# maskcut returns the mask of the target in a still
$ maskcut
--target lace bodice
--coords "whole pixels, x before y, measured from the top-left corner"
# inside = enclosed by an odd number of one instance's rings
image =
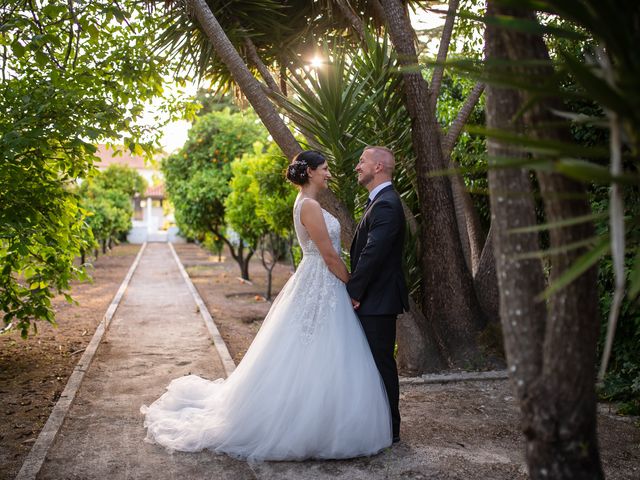
[[[316,245],[310,237],[307,230],[301,222],[300,217],[301,208],[305,198],[298,196],[294,204],[293,214],[295,231],[304,256],[320,255]],[[336,251],[340,253],[340,225],[337,219],[323,208],[322,210],[323,215],[332,244]]]
[[[344,285],[334,274],[330,272],[316,245],[310,237],[308,232],[300,220],[301,207],[306,198],[297,197],[293,210],[294,222],[296,234],[303,253],[303,257],[292,280],[294,284],[293,290],[302,292],[296,305],[293,317],[297,319],[303,343],[310,343],[318,330],[323,328],[325,316],[331,312],[335,311],[337,298],[340,292],[345,295]],[[333,247],[340,252],[340,225],[337,219],[323,209],[322,212]],[[314,295],[308,295],[309,290],[314,291]]]

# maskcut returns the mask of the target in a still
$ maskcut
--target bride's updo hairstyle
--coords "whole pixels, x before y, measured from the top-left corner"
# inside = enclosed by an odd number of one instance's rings
[[[301,186],[308,182],[308,174],[307,169],[309,168],[315,170],[321,165],[326,162],[326,158],[318,151],[308,150],[310,151],[304,151],[296,155],[288,167],[286,174],[287,179],[294,184]]]

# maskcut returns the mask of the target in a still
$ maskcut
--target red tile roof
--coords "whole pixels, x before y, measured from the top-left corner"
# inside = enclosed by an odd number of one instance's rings
[[[153,186],[149,186],[146,190],[144,196],[144,197],[149,198],[149,197],[156,198],[164,198],[165,196],[165,188],[164,184],[159,184],[161,185]]]
[[[128,149],[122,146],[117,147],[115,150],[103,144],[99,144],[97,147],[96,156],[98,156],[100,160],[96,162],[96,168],[105,168],[112,164],[127,165],[137,170],[148,168],[153,168],[150,166],[146,166],[143,156],[132,155]]]

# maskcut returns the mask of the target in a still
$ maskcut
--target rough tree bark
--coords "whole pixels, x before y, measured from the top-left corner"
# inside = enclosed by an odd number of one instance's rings
[[[364,24],[362,20],[353,9],[348,0],[335,0],[336,4],[341,12],[348,20],[351,26],[355,32],[362,44],[365,49],[366,47],[366,38]]]
[[[434,69],[429,90],[429,103],[431,110],[435,111],[438,97],[440,92],[442,80],[444,72],[444,63],[447,57],[457,10],[459,5],[459,0],[449,0],[448,11],[440,41],[439,50],[436,59],[437,64]]]
[[[272,299],[273,270],[277,263],[278,259],[276,249],[275,241],[272,235],[268,233],[267,238],[263,238],[260,243],[260,259],[263,266],[267,272],[267,284],[265,296],[267,301],[271,301]],[[269,254],[270,260],[266,259]]]
[[[509,193],[529,191],[525,171],[500,169],[490,171],[491,204],[495,230],[495,248],[500,289],[501,315],[510,371],[521,406],[523,430],[527,440],[527,461],[531,479],[604,479],[599,457],[596,431],[595,352],[599,323],[597,308],[596,269],[592,268],[550,298],[547,305],[537,299],[544,286],[542,268],[538,260],[517,260],[525,254],[539,249],[533,233],[509,233],[512,229],[535,224],[535,211],[530,196],[520,195],[513,197]],[[542,172],[537,174],[544,203],[546,221],[555,222],[590,213],[585,187],[559,174]],[[517,60],[548,60],[548,51],[541,36],[510,31],[488,24],[486,33],[487,60],[510,60],[513,71],[519,74]],[[489,87],[487,93],[487,123],[490,128],[508,128],[515,113],[527,99],[512,90]],[[540,138],[567,139],[566,132],[551,123],[550,108],[558,106],[554,100],[543,100],[526,112],[523,121],[531,134]],[[550,248],[558,248],[594,236],[593,226],[588,223],[550,229]],[[550,282],[562,275],[585,250],[573,249],[551,257]],[[535,21],[533,12],[504,7],[489,0],[486,14],[509,16]],[[534,82],[542,76],[548,78],[553,73],[550,67],[527,67],[527,76]],[[515,155],[492,140],[489,144],[489,156]]]
[[[228,239],[215,227],[211,227],[211,231],[223,241],[227,246],[233,259],[238,265],[240,269],[242,279],[246,280],[250,280],[249,271],[249,261],[255,251],[247,245],[248,250],[246,257],[244,252],[245,244],[241,238],[237,246],[234,246],[232,242]]]
[[[429,171],[447,169],[441,146],[440,131],[433,110],[430,106],[428,85],[417,68],[418,62],[414,41],[414,33],[405,10],[400,0],[382,0],[390,35],[402,65],[408,67],[403,73],[407,109],[412,122],[412,140],[416,162],[416,169],[420,209],[424,216],[421,237],[422,250],[421,265],[424,273],[423,284],[423,311],[428,323],[445,349],[446,358],[450,365],[461,366],[478,357],[476,334],[485,321],[477,301],[470,272],[466,266],[459,238],[450,183],[447,177],[429,177]]]
[[[282,94],[282,92],[271,73],[258,54],[255,46],[250,37],[245,37],[244,41],[246,50],[247,57],[259,71],[261,76],[270,90],[276,93]]]
[[[495,229],[491,223],[480,258],[477,270],[474,276],[474,286],[479,303],[489,322],[500,322],[499,305],[500,305],[498,283],[493,241]]]
[[[397,323],[397,338],[398,348],[396,360],[398,367],[403,374],[411,375],[443,371],[447,365],[441,353],[446,346],[437,344],[437,337],[430,324],[423,315],[420,308],[410,296],[410,310],[399,316]]]

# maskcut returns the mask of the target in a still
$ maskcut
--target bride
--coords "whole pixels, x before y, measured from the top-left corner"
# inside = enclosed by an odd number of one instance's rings
[[[298,155],[288,167],[287,178],[301,188],[293,209],[295,231],[304,256],[301,263],[275,300],[251,346],[236,369],[228,378],[211,381],[192,375],[173,380],[163,395],[148,407],[143,406],[147,439],[171,450],[195,452],[206,449],[253,461],[272,460],[337,459],[375,454],[392,444],[390,411],[384,386],[345,287],[349,274],[340,256],[340,226],[336,218],[320,207],[317,198],[331,177],[325,158],[317,151],[305,151]]]

